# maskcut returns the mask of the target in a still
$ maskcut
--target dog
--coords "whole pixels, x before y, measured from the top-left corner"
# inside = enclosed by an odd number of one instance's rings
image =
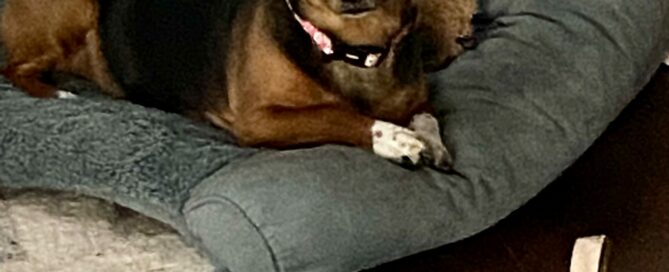
[[[438,124],[430,114],[426,73],[443,68],[465,49],[462,41],[468,41],[472,31],[471,22],[476,6],[474,0],[220,0],[196,1],[174,0],[6,0],[1,14],[0,29],[7,56],[7,63],[1,72],[12,83],[34,97],[53,98],[63,94],[46,76],[52,72],[70,73],[94,82],[108,95],[208,122],[232,132],[241,145],[277,148],[291,148],[332,143],[361,147],[388,159],[413,165],[424,163],[446,169],[453,160],[441,141]]]

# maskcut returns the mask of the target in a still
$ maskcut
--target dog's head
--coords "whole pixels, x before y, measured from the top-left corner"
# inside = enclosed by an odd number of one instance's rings
[[[288,0],[298,14],[321,30],[329,34],[340,42],[352,46],[362,46],[385,47],[404,29],[415,19],[415,10],[412,5],[412,0]]]

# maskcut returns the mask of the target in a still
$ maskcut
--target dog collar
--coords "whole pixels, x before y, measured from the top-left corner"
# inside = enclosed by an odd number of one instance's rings
[[[385,57],[387,49],[385,48],[370,46],[351,46],[343,44],[339,44],[335,45],[332,39],[326,34],[320,30],[310,22],[302,18],[297,14],[289,0],[285,0],[286,4],[296,20],[305,32],[310,36],[312,41],[318,48],[328,59],[341,60],[353,65],[364,68],[370,68],[378,66]]]

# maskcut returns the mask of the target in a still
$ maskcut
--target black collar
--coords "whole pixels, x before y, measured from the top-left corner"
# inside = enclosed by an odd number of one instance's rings
[[[339,60],[361,68],[371,68],[379,66],[388,54],[388,47],[364,46],[351,46],[333,39],[328,35],[316,27],[308,21],[302,18],[297,14],[289,0],[285,0],[286,4],[296,20],[310,37],[313,44],[317,46],[324,56],[325,59],[332,61]]]

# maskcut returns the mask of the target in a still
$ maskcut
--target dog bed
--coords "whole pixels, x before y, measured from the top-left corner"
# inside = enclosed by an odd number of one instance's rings
[[[237,148],[229,134],[179,116],[97,96],[86,96],[65,100],[42,100],[26,97],[6,84],[0,92],[0,186],[7,188],[35,188],[79,193],[112,201],[170,225],[211,259],[221,271],[355,271],[468,237],[494,224],[537,194],[586,149],[646,83],[669,47],[669,2],[662,0],[559,0],[481,0],[481,11],[486,19],[479,32],[482,40],[477,49],[465,53],[449,68],[431,76],[432,100],[449,148],[454,153],[456,176],[427,169],[408,170],[359,149],[333,145],[284,151]]]

